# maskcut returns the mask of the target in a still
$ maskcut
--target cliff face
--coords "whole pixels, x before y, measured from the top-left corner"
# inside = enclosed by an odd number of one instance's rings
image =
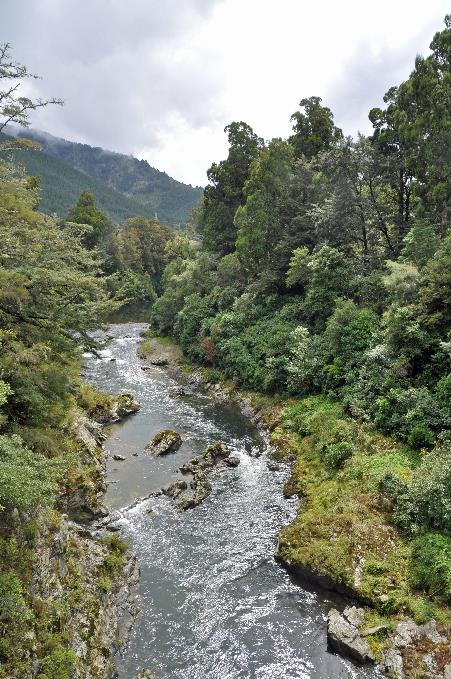
[[[69,649],[73,652],[75,661],[71,679],[111,679],[114,675],[114,655],[125,642],[136,611],[136,604],[133,590],[138,581],[139,573],[135,557],[127,553],[117,559],[115,540],[97,538],[89,531],[72,522],[63,516],[58,527],[50,527],[42,521],[36,548],[36,557],[33,570],[32,587],[33,596],[60,610],[60,625]]]
[[[100,424],[79,411],[74,415],[68,438],[73,444],[75,454],[55,509],[36,508],[32,513],[21,513],[16,509],[4,516],[0,532],[0,567],[11,574],[9,590],[2,591],[3,605],[2,636],[0,640],[0,678],[17,679],[112,679],[115,675],[115,655],[125,644],[137,610],[135,588],[139,579],[139,571],[135,557],[117,533],[108,530],[108,512],[104,505],[106,454],[102,444],[106,437],[101,424],[120,420],[140,407],[128,394],[111,400],[108,411],[102,413]]]

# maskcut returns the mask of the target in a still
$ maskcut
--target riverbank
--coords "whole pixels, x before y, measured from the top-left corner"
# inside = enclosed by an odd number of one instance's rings
[[[0,565],[3,576],[1,598],[2,620],[8,621],[0,642],[0,677],[15,677],[23,679],[111,679],[115,676],[115,655],[125,642],[136,614],[135,589],[139,576],[137,561],[126,543],[115,534],[95,530],[92,521],[108,514],[102,500],[106,489],[106,453],[102,444],[106,437],[103,426],[123,418],[136,411],[140,407],[129,395],[113,397],[100,393],[86,385],[82,390],[82,407],[74,409],[70,416],[66,440],[73,452],[56,507],[52,509],[38,508],[32,515],[14,510],[4,518],[0,539]]]
[[[444,603],[416,590],[413,585],[415,566],[412,559],[412,542],[391,524],[392,505],[377,491],[381,476],[389,463],[408,477],[415,463],[410,452],[394,440],[380,435],[369,427],[346,416],[339,404],[317,397],[286,401],[265,395],[240,391],[233,384],[222,382],[217,371],[193,367],[184,360],[178,347],[170,340],[146,336],[141,346],[141,357],[165,368],[185,385],[202,384],[214,398],[232,400],[268,434],[275,458],[292,461],[291,477],[285,488],[286,495],[297,495],[300,500],[299,511],[294,522],[281,531],[277,558],[296,576],[352,597],[365,605],[365,617],[361,627],[376,658],[388,672],[401,677],[443,677],[451,656],[449,641],[449,610]],[[399,644],[399,632],[406,620],[411,625],[420,625],[407,641]]]

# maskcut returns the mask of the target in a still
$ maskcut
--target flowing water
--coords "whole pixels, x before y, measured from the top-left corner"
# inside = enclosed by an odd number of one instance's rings
[[[255,428],[235,407],[219,404],[200,392],[173,399],[168,392],[177,385],[162,369],[156,367],[144,372],[136,353],[143,324],[130,323],[110,326],[111,341],[99,358],[88,357],[85,377],[99,388],[111,393],[130,392],[142,403],[140,412],[114,427],[106,446],[109,456],[107,505],[121,513],[122,533],[132,544],[141,566],[140,610],[128,645],[118,663],[119,679],[134,679],[139,667],[153,668],[159,679],[321,679],[377,677],[375,670],[355,667],[352,663],[327,652],[325,616],[331,605],[343,605],[329,593],[317,592],[295,583],[274,560],[278,530],[295,516],[297,502],[283,498],[282,488],[289,471],[286,465],[278,471],[269,471],[264,443]],[[219,471],[213,478],[213,492],[199,507],[180,513],[165,496],[153,497],[127,509],[137,499],[178,477],[177,470],[186,460],[202,451],[214,440],[223,440],[242,461],[237,468]],[[184,442],[178,453],[158,458],[144,454],[144,446],[154,434],[164,429],[174,429],[182,434]],[[111,457],[116,453],[126,456],[125,462],[115,462]]]

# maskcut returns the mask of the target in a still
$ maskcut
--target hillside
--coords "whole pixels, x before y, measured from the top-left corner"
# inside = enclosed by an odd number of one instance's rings
[[[126,196],[97,180],[91,178],[62,161],[50,155],[44,151],[27,151],[21,150],[11,154],[16,164],[24,168],[27,175],[39,176],[41,180],[41,195],[39,209],[46,214],[56,214],[60,216],[65,216],[70,208],[77,200],[82,190],[87,189],[91,190],[95,196],[100,209],[108,213],[117,222],[123,222],[126,218],[140,214],[151,217],[155,216],[153,210],[142,205],[132,198]],[[9,139],[6,135],[0,134],[0,142]]]
[[[150,166],[147,161],[83,144],[68,141],[34,130],[20,131],[20,136],[25,136],[39,142],[47,153],[79,171],[136,201],[146,209],[140,208],[141,213],[154,216],[156,212],[160,220],[174,225],[187,222],[193,208],[198,202],[202,192],[201,187],[193,187],[177,181],[165,173]]]

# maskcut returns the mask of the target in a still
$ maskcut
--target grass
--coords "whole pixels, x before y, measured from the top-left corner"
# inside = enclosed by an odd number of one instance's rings
[[[378,492],[379,481],[388,470],[402,479],[408,480],[419,458],[404,446],[347,417],[340,405],[320,396],[311,396],[291,403],[283,412],[279,426],[273,431],[272,438],[275,445],[290,450],[290,455],[294,460],[288,491],[299,495],[302,499],[299,512],[293,523],[282,530],[279,546],[281,556],[286,560],[320,574],[330,576],[334,581],[351,589],[363,600],[370,602],[381,615],[411,615],[419,623],[435,617],[443,625],[451,623],[449,609],[442,603],[412,588],[412,542],[391,524],[391,503]],[[327,452],[331,444],[339,444],[345,442],[351,443],[354,453],[336,470],[327,463]]]

